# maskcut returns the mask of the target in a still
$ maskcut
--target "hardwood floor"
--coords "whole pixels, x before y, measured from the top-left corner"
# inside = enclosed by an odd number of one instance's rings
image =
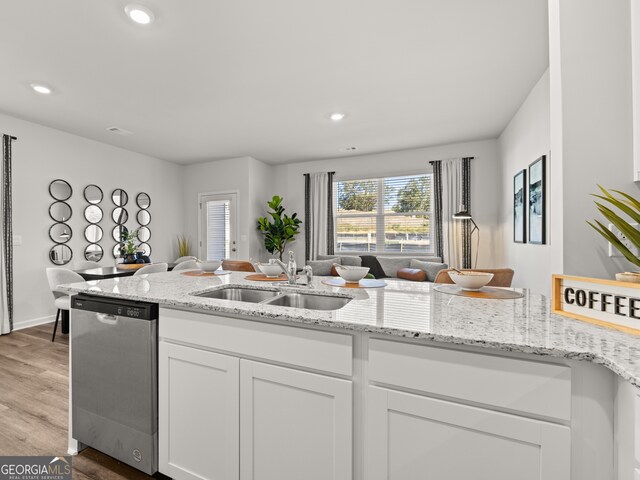
[[[57,333],[55,342],[50,342],[54,324],[46,324],[0,336],[0,455],[39,455],[64,456],[67,451],[68,386],[68,336]],[[73,478],[81,480],[88,479],[111,480],[130,479],[135,480],[152,478],[114,459],[92,449],[86,449],[72,459]]]

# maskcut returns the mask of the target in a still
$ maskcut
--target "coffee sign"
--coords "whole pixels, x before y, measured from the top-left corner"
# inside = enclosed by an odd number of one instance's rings
[[[640,334],[640,284],[582,277],[559,275],[553,275],[552,312],[558,314],[572,318],[610,327],[629,333]]]

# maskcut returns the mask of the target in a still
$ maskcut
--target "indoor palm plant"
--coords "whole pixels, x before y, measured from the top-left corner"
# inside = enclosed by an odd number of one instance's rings
[[[271,210],[268,217],[259,217],[257,227],[264,235],[264,244],[267,251],[272,254],[278,253],[280,261],[281,260],[288,244],[295,240],[295,236],[299,233],[299,228],[302,221],[298,219],[296,212],[289,216],[284,213],[285,209],[282,205],[283,198],[275,195],[267,204]]]
[[[640,202],[631,196],[618,190],[608,191],[598,184],[602,194],[592,194],[598,199],[595,203],[600,213],[613,225],[618,229],[622,237],[618,236],[599,221],[587,222],[630,262],[640,268],[640,258],[636,252],[640,250],[640,231],[637,230],[636,225],[640,225]],[[625,281],[640,281],[640,273],[632,273],[626,272],[617,279],[622,279],[623,275]],[[635,252],[628,248],[628,243],[635,248]],[[622,239],[628,240],[627,245]]]

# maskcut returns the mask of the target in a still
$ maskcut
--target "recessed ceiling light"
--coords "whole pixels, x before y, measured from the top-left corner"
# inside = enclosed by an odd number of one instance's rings
[[[330,115],[330,119],[333,121],[338,121],[342,120],[345,116],[345,114],[340,112],[335,112]]]
[[[137,4],[130,4],[125,7],[125,12],[130,19],[136,23],[143,25],[147,25],[153,22],[154,18],[153,12],[147,8],[141,5]]]
[[[347,146],[349,147],[340,148],[339,151],[344,153],[347,152],[352,152],[357,150],[357,147],[355,146]]]
[[[33,90],[40,94],[47,95],[51,93],[51,88],[45,85],[38,83],[31,83],[30,86]]]

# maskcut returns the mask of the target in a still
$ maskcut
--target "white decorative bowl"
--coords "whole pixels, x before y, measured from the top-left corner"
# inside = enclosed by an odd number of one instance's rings
[[[217,261],[214,260],[210,261],[197,261],[196,264],[199,269],[205,272],[206,272],[210,273],[215,271],[220,267],[221,263],[221,261]]]
[[[461,274],[454,271],[448,272],[450,277],[453,282],[464,290],[471,291],[476,291],[488,284],[495,274],[483,272],[465,271]]]
[[[256,264],[259,269],[266,277],[271,278],[276,278],[282,273],[282,269],[280,265],[273,263],[258,263]]]
[[[334,264],[336,270],[339,276],[344,279],[348,283],[357,283],[366,276],[369,272],[369,267],[345,266]]]

